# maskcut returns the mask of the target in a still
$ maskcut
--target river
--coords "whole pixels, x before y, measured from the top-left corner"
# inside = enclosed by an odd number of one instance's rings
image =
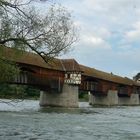
[[[134,107],[124,107],[126,106],[118,107],[103,108],[99,107],[94,108],[88,105],[88,103],[80,103],[80,108],[73,109],[57,108],[40,108],[37,101],[29,100],[25,100],[22,102],[17,103],[13,103],[10,105],[4,103],[0,103],[0,140],[140,140],[140,106]],[[3,101],[8,101],[7,99]]]

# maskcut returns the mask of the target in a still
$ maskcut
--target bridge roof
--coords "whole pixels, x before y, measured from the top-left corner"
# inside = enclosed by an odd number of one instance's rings
[[[77,60],[71,59],[54,59],[48,63],[45,62],[41,57],[34,53],[22,51],[16,51],[10,48],[4,48],[3,55],[3,57],[5,57],[10,60],[21,64],[25,64],[39,67],[47,69],[49,69],[61,71],[69,71],[67,72],[75,71],[84,72],[81,74],[87,76],[104,80],[116,83],[127,85],[133,85],[140,86],[140,84],[136,82],[131,79],[125,77],[121,77],[113,74],[114,73],[108,73],[88,67],[83,65],[79,65],[76,61]]]
[[[77,71],[81,72],[81,70],[80,66],[75,59],[60,59],[61,62],[63,67],[63,70],[71,72],[69,71]]]
[[[98,70],[96,70],[96,69],[81,65],[80,66],[81,70],[84,72],[83,75],[88,76],[95,78],[104,80],[116,83],[127,85],[133,85],[140,86],[140,84],[137,83],[133,81],[133,80],[126,77],[122,77],[115,75],[112,73],[108,73]]]
[[[9,48],[5,48],[4,51],[3,56],[12,61],[17,62],[15,63],[26,64],[36,66],[43,68],[56,70],[63,71],[81,71],[80,68],[79,64],[73,59],[59,59],[55,58],[50,61],[47,63],[39,56],[37,54],[29,52],[22,51],[20,50],[16,50]]]

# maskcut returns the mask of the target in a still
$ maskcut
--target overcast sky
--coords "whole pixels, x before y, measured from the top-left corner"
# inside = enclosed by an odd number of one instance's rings
[[[69,10],[72,14],[73,20],[80,31],[79,32],[79,41],[74,46],[74,50],[70,53],[65,56],[65,58],[72,58],[76,59],[80,63],[103,71],[110,72],[123,76],[132,77],[137,73],[140,72],[140,0],[55,0],[58,2]]]

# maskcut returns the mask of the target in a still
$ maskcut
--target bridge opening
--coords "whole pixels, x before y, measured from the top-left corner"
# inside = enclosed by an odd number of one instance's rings
[[[25,72],[37,73],[32,69],[27,67],[26,67],[20,67],[20,71]]]

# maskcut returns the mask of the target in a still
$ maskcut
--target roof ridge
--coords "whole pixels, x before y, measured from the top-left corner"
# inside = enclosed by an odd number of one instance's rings
[[[62,61],[64,60],[62,59],[57,59],[60,60],[61,66],[62,64],[62,68],[65,72],[66,70],[66,69]]]

